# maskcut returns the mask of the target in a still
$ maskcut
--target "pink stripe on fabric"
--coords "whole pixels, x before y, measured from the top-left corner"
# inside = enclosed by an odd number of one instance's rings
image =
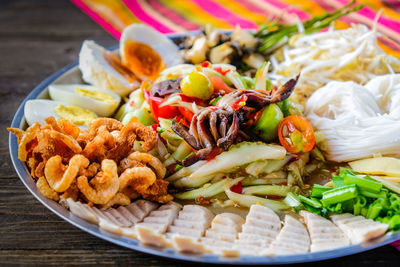
[[[385,17],[381,15],[378,20],[378,23],[385,26],[386,27],[390,28],[395,31],[400,33],[400,24],[399,22]],[[377,12],[376,12],[367,6],[365,6],[365,7],[358,11],[357,13],[374,21],[375,18],[377,14]],[[336,0],[336,2],[338,2],[344,5],[348,4],[349,2],[350,1],[342,0]]]
[[[172,20],[176,23],[189,30],[194,30],[198,29],[198,26],[184,19],[158,2],[157,0],[149,0],[149,2],[157,11],[158,12],[164,15],[169,19]]]
[[[266,13],[263,9],[259,8],[256,6],[252,4],[246,0],[242,0],[238,2],[240,3],[240,4],[244,6],[249,10],[255,13],[258,13],[262,15],[266,15]]]
[[[292,5],[287,4],[280,1],[272,0],[263,0],[263,2],[267,3],[276,7],[282,10],[286,10],[287,13],[296,14],[299,18],[301,20],[306,20],[311,18],[311,16],[306,12]]]
[[[157,20],[152,17],[145,12],[140,5],[136,0],[122,0],[125,4],[136,17],[143,22],[151,26],[157,30],[162,33],[170,33],[174,32],[174,30],[169,28],[161,23]]]
[[[94,11],[87,6],[83,1],[79,0],[71,0],[72,4],[73,3],[90,17],[97,23],[110,33],[112,35],[119,40],[121,35],[121,33]]]
[[[204,10],[212,15],[221,19],[234,26],[236,25],[240,25],[240,27],[245,28],[258,28],[258,26],[254,23],[239,16],[234,13],[231,12],[224,7],[210,0],[192,0],[192,2],[194,2],[200,7]]]

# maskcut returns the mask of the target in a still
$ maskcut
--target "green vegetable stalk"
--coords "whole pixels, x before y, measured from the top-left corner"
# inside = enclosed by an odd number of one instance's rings
[[[298,25],[286,25],[277,23],[277,21],[275,21],[270,24],[266,23],[260,26],[259,31],[254,35],[261,39],[261,44],[258,49],[258,52],[267,54],[272,52],[275,49],[286,44],[291,37],[298,33]],[[335,21],[344,16],[362,9],[365,5],[359,5],[351,7],[355,2],[354,0],[347,5],[342,8],[330,13],[330,12],[325,13],[314,17],[308,20],[303,22],[304,33],[307,34],[313,33],[328,27]]]

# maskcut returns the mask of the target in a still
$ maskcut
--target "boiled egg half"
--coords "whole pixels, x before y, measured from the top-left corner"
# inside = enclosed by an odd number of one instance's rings
[[[90,122],[98,117],[95,112],[78,106],[68,105],[64,103],[58,101],[42,99],[37,99],[33,100],[30,100],[25,103],[24,110],[24,116],[29,126],[37,122],[41,124],[45,124],[45,118],[52,116],[56,118],[62,118],[66,119],[83,128],[87,128]]]
[[[124,29],[120,39],[120,55],[122,63],[131,71],[137,75],[141,80],[155,80],[163,69],[171,67],[182,63],[183,62],[178,46],[168,38],[151,27],[143,24],[132,24]]]
[[[112,91],[107,89],[98,88],[93,86],[80,84],[59,84],[55,85],[49,85],[49,91],[50,97],[54,100],[73,106],[77,106],[94,111],[98,115],[102,117],[107,117],[111,116],[119,105],[121,98],[119,95]]]
[[[87,41],[89,40],[83,42],[79,56],[79,68],[82,73],[82,79],[86,82],[100,88],[108,89],[116,93],[121,96],[125,96],[140,86],[140,79],[135,74],[122,64],[118,56],[107,50],[93,41]]]

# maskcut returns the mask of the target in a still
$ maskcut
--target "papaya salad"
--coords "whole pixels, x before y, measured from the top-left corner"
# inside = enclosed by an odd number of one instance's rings
[[[99,225],[102,229],[140,240],[143,244],[174,248],[181,252],[212,253],[226,256],[253,255],[270,256],[322,251],[360,243],[400,229],[400,108],[400,60],[385,53],[378,44],[381,37],[378,32],[363,25],[351,25],[348,29],[336,30],[333,21],[362,7],[351,4],[342,9],[291,25],[280,24],[278,20],[261,26],[259,31],[253,32],[237,28],[230,34],[207,25],[202,33],[178,38],[174,42],[151,28],[141,24],[134,24],[126,28],[121,37],[119,51],[110,52],[92,41],[84,41],[79,57],[79,74],[84,82],[72,84],[56,82],[48,87],[49,98],[26,101],[24,112],[27,129],[8,128],[19,140],[18,158],[26,163],[39,191],[46,197],[59,202],[77,216]]]

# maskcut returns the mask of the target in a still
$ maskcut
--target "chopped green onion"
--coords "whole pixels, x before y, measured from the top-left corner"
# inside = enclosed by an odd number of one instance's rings
[[[334,185],[334,187],[340,187],[345,185],[344,182],[344,177],[340,176],[333,176],[332,179],[332,181]]]
[[[325,207],[330,205],[336,203],[342,202],[347,200],[352,199],[358,196],[358,191],[356,185],[347,185],[340,187],[324,192],[321,201],[322,203]]]
[[[361,214],[361,210],[366,206],[367,202],[366,198],[363,196],[358,196],[356,199],[355,203],[353,207],[353,214],[357,216]]]
[[[368,212],[368,208],[367,207],[363,207],[361,210],[361,215],[365,217],[366,217]]]
[[[358,186],[361,190],[364,190],[376,193],[380,192],[381,188],[382,188],[382,184],[378,182],[371,180],[347,174],[345,174],[344,177],[344,184],[346,185],[350,185],[354,184]]]
[[[312,197],[316,197],[320,198],[322,197],[322,193],[333,189],[330,187],[323,186],[318,184],[314,184],[312,189],[311,191],[311,195]]]
[[[305,208],[311,212],[319,215],[320,213],[321,215],[322,210],[318,208],[316,208],[312,206],[305,203],[303,203]],[[327,210],[325,210],[325,215],[327,214]]]
[[[315,208],[321,208],[322,206],[321,202],[318,199],[314,198],[308,198],[301,195],[297,195],[297,196],[300,200],[302,203],[306,204]]]
[[[374,201],[373,203],[369,205],[366,216],[367,219],[374,219],[379,216],[379,215],[383,208],[381,202],[379,201]]]
[[[342,203],[337,203],[335,204],[329,205],[327,208],[326,206],[327,210],[328,210],[335,213],[341,213],[343,212]]]
[[[392,230],[396,230],[400,229],[400,215],[398,214],[396,215],[395,215],[389,219],[384,223],[387,223],[389,225],[389,229]]]
[[[366,197],[373,198],[384,198],[386,197],[386,193],[382,192],[382,191],[378,193],[376,193],[366,190],[361,189],[360,188],[359,193],[362,195]]]
[[[340,167],[339,170],[339,175],[342,176],[347,175],[345,174],[353,175],[354,177],[355,173],[353,173],[353,171],[348,168],[342,167]]]
[[[295,193],[291,192],[289,192],[286,196],[283,202],[288,205],[288,206],[297,209],[295,208],[300,208],[302,206],[301,202]]]

